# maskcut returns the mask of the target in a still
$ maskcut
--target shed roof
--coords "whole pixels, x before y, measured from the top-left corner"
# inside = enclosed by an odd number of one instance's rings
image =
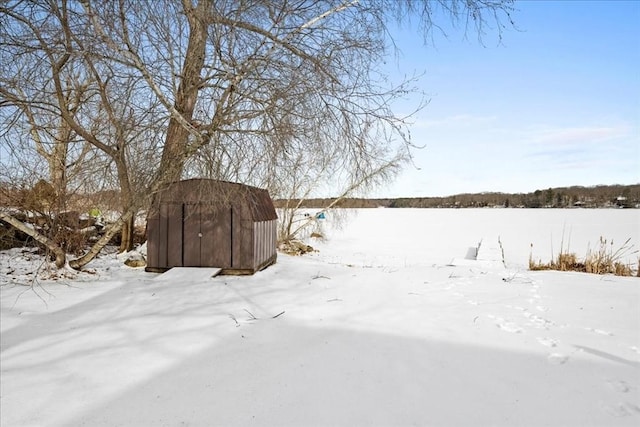
[[[164,203],[202,203],[232,206],[243,205],[251,215],[251,219],[255,221],[265,221],[278,219],[275,208],[267,190],[243,184],[209,179],[197,178],[175,182],[157,193],[153,204],[157,206]]]

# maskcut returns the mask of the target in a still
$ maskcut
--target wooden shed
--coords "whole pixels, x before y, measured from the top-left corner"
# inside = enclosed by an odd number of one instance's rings
[[[147,221],[147,271],[162,272],[174,267],[222,267],[222,274],[252,274],[276,261],[277,214],[267,190],[241,184],[207,179],[191,179],[173,183],[154,197]]]

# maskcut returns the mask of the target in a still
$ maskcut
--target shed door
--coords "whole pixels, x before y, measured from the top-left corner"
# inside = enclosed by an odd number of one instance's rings
[[[183,227],[182,225],[183,213],[181,204],[168,203],[160,205],[158,235],[158,261],[157,266],[163,268],[168,268],[182,266],[182,253]]]
[[[213,205],[201,204],[184,204],[183,266],[190,266],[215,267],[228,268],[232,267],[232,210],[228,208],[217,208]]]

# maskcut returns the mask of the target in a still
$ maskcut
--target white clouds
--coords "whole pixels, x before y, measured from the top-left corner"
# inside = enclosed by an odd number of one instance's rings
[[[610,184],[617,183],[626,184],[639,182],[640,146],[638,127],[628,122],[615,119],[593,125],[587,122],[575,122],[565,126],[538,125],[534,126],[523,124],[526,118],[512,122],[487,115],[459,114],[420,122],[417,127],[412,127],[414,141],[426,143],[427,149],[415,152],[414,160],[420,170],[408,168],[393,185],[386,188],[384,194],[395,197],[406,196],[447,195],[466,192],[493,191],[516,192],[559,186]],[[547,124],[554,119],[550,116]]]
[[[604,126],[588,126],[548,128],[531,132],[525,139],[527,143],[527,152],[528,156],[547,158],[557,164],[574,164],[589,160],[614,160],[625,162],[633,160],[635,151],[637,157],[638,138],[633,132],[633,127],[625,123],[616,125]]]
[[[637,182],[639,161],[639,145],[637,128],[627,123],[622,122],[598,126],[585,125],[581,126],[549,127],[535,129],[524,134],[524,149],[523,164],[527,166],[521,171],[523,175],[535,176],[540,182],[545,181],[551,186],[574,185],[588,185]]]
[[[532,142],[545,145],[577,145],[592,143],[604,142],[620,138],[631,137],[631,127],[625,124],[617,126],[607,126],[591,127],[587,126],[581,127],[569,127],[550,129],[537,132],[532,135]]]

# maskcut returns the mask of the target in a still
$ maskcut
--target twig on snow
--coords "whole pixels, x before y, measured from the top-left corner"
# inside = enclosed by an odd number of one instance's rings
[[[45,288],[38,279],[41,269],[47,264],[46,257],[38,266],[33,273],[33,277],[31,283],[26,285],[28,288],[17,295],[13,304],[12,309],[16,305],[20,297],[27,292],[32,291],[44,304],[48,309],[48,304],[42,295],[38,291],[38,287],[46,294],[51,298],[51,297],[55,296]]]
[[[249,321],[250,320],[257,320],[259,319],[255,317],[251,312],[246,309],[242,309],[250,315]]]
[[[239,327],[240,325],[239,323],[233,314],[229,314],[229,317],[236,323],[236,327]]]

